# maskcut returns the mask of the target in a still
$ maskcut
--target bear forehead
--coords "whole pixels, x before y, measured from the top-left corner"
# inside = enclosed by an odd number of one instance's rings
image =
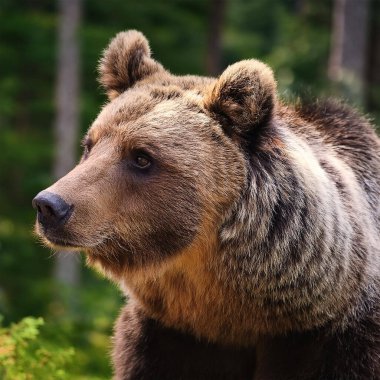
[[[210,119],[204,111],[203,104],[203,98],[200,90],[196,89],[184,89],[178,86],[170,85],[168,86],[144,86],[131,89],[125,92],[111,102],[106,104],[94,122],[89,131],[92,140],[98,140],[105,136],[116,133],[120,135],[124,132],[131,134],[147,133],[152,136],[157,135],[162,137],[167,134],[171,134],[179,131],[187,135],[186,131],[190,126],[200,127],[210,123]]]

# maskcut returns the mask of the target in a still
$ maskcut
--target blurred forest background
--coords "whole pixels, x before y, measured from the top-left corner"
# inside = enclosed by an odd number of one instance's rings
[[[118,31],[134,28],[142,31],[148,37],[155,58],[175,74],[217,75],[230,63],[255,56],[274,68],[282,98],[293,100],[303,94],[314,96],[341,96],[380,122],[380,0],[125,0],[1,0],[0,5],[0,314],[4,317],[0,333],[0,359],[8,351],[8,370],[0,367],[0,379],[110,379],[109,351],[112,326],[123,300],[116,287],[87,268],[79,255],[56,255],[40,245],[32,233],[35,213],[31,206],[32,197],[74,166],[80,154],[80,137],[90,124],[106,99],[96,80],[97,62],[102,51]],[[7,327],[27,316],[43,317],[45,321],[39,340],[30,347],[23,343],[34,339],[41,321],[27,319],[11,328]],[[68,358],[64,371],[54,367],[53,356]],[[41,368],[27,357],[15,364],[15,355],[29,355],[40,360]],[[22,377],[21,371],[30,371],[30,377]],[[4,351],[5,336],[10,347]]]

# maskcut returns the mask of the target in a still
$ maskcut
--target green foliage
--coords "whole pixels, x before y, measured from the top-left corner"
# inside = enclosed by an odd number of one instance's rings
[[[39,338],[39,330],[43,323],[43,318],[37,318],[27,317],[17,323],[13,323],[10,327],[5,328],[0,325],[0,377],[4,380],[38,380],[42,379],[51,380],[63,380],[71,378],[65,369],[74,356],[74,348],[69,348],[63,349],[45,342]]]
[[[230,64],[242,58],[258,57],[274,68],[280,91],[295,95],[301,91],[309,91],[315,95],[328,88],[326,74],[330,40],[330,26],[331,2],[323,1],[317,3],[307,2],[308,7],[303,11],[296,9],[296,1],[280,1],[276,0],[256,1],[235,0],[230,2],[227,15],[228,19],[225,41],[226,50],[225,64]]]
[[[100,280],[97,274],[92,271],[86,271],[81,288],[63,288],[59,286],[59,297],[53,297],[45,301],[47,309],[46,318],[45,338],[62,346],[74,346],[76,352],[71,371],[73,379],[80,379],[83,374],[87,380],[94,377],[111,378],[110,353],[112,328],[123,302],[118,290],[110,283],[104,280]],[[56,287],[52,288],[53,294],[57,294]]]
[[[106,304],[104,309],[92,322],[80,320],[75,321],[70,318],[59,318],[55,321],[49,320],[46,325],[42,318],[25,317],[17,323],[13,323],[5,328],[0,322],[0,380],[67,380],[71,379],[82,380],[104,380],[109,378],[110,369],[102,354],[105,346],[109,346],[109,340],[111,321],[106,314],[109,309]],[[75,349],[69,346],[69,341],[75,345]],[[55,304],[56,310],[65,311]],[[72,336],[78,337],[73,341]]]

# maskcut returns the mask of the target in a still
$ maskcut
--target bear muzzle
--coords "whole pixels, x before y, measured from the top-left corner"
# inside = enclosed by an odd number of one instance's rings
[[[33,199],[32,203],[33,207],[37,210],[37,220],[39,224],[42,228],[44,235],[51,241],[50,234],[56,235],[60,228],[67,222],[71,215],[73,211],[74,205],[69,204],[58,195],[47,191],[42,191]]]

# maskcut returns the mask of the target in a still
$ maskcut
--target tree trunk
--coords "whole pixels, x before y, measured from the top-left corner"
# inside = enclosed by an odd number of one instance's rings
[[[330,79],[336,83],[339,93],[355,103],[363,105],[365,98],[365,94],[368,40],[369,8],[369,0],[335,0],[334,6],[332,32],[332,39],[329,64],[328,72]]]
[[[305,16],[308,10],[308,4],[307,0],[295,0],[294,5],[294,9],[296,14],[301,17]]]
[[[81,7],[81,0],[58,0],[59,14],[58,41],[57,78],[56,89],[56,98],[55,149],[56,155],[54,165],[54,176],[57,179],[63,176],[72,169],[76,161],[76,141],[78,133],[79,123],[79,45],[77,33],[80,21]],[[78,285],[80,276],[78,256],[69,252],[57,253],[55,263],[54,276],[57,281],[66,285]]]
[[[222,67],[222,35],[224,18],[226,6],[226,0],[211,0],[211,3],[209,17],[209,33],[208,37],[207,60],[207,73],[212,76],[220,74]]]
[[[368,50],[368,61],[367,80],[369,84],[369,87],[367,95],[367,99],[368,111],[375,113],[380,122],[380,1],[372,1],[371,14],[371,20],[370,43],[369,41],[370,46]]]

